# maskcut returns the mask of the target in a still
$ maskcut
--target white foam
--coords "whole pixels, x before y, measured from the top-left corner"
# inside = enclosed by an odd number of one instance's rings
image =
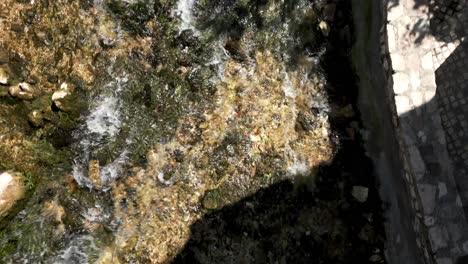
[[[46,263],[62,264],[75,263],[79,264],[84,263],[89,263],[88,254],[89,250],[99,250],[94,241],[93,237],[89,235],[81,235],[83,236],[78,236],[72,239],[64,250],[59,251],[55,258],[54,258],[52,262],[48,262]]]
[[[78,184],[90,188],[94,187],[92,183],[87,177],[85,172],[88,168],[89,158],[92,152],[106,147],[109,143],[113,142],[120,132],[123,120],[121,95],[123,90],[127,87],[128,78],[126,74],[120,74],[123,76],[114,77],[112,65],[108,70],[110,76],[115,78],[102,87],[101,95],[95,98],[91,103],[91,109],[89,114],[85,120],[85,125],[80,130],[76,131],[75,136],[80,139],[79,147],[73,168],[73,175]],[[100,168],[100,174],[101,182],[104,186],[118,178],[123,168],[123,164],[127,161],[128,151],[123,150],[117,159],[107,165]]]
[[[181,21],[181,23],[179,27],[180,32],[181,31],[189,29],[193,30],[196,35],[198,32],[195,27],[194,25],[194,21],[193,10],[195,3],[196,0],[179,0],[177,4],[176,10],[174,11],[175,15],[179,17]]]
[[[285,77],[282,87],[283,93],[284,91],[285,96],[292,98],[296,98],[297,95],[296,90],[290,79],[288,74],[286,72]]]
[[[304,162],[303,161],[295,160],[293,164],[287,168],[288,173],[289,173],[294,176],[301,175],[303,175],[304,176],[309,174],[310,173],[310,169],[308,165]]]

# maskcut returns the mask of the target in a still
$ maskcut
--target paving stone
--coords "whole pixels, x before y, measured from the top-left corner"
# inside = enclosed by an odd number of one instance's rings
[[[419,181],[422,179],[426,170],[425,164],[417,147],[413,146],[408,148],[408,150],[410,165],[416,177],[416,180]]]
[[[448,258],[440,258],[436,260],[437,264],[453,264],[453,263],[452,259]]]
[[[399,116],[404,114],[410,111],[411,110],[411,106],[409,98],[406,96],[398,95],[396,96],[395,97],[395,101],[397,112]]]
[[[426,103],[423,92],[419,91],[414,91],[416,92],[411,92],[410,96],[413,108],[414,107],[418,107],[422,106]]]
[[[417,184],[420,195],[422,204],[424,211],[425,214],[432,214],[434,210],[435,206],[436,196],[436,188],[434,185],[426,184]]]
[[[395,94],[402,94],[409,90],[409,86],[410,82],[409,76],[405,73],[398,72],[393,75],[394,86],[394,90]]]
[[[438,185],[439,194],[438,197],[439,199],[443,197],[448,193],[446,184],[442,182],[439,182]]]
[[[392,67],[393,69],[394,70],[398,72],[399,71],[405,71],[406,67],[406,62],[404,58],[401,54],[393,53],[395,54],[391,54]]]
[[[414,90],[418,89],[421,85],[421,81],[420,76],[418,72],[412,71],[410,74],[410,82],[412,90]]]
[[[448,234],[442,226],[434,226],[436,227],[431,227],[429,230],[429,236],[433,249],[433,250],[438,251],[436,250],[440,249],[444,248],[448,246],[447,242],[448,238]]]

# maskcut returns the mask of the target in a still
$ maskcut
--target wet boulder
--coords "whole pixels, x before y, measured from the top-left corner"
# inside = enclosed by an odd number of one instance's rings
[[[22,100],[31,100],[35,99],[36,95],[36,90],[34,86],[28,83],[22,82],[17,85],[11,86],[10,86],[9,90],[9,94],[13,97],[15,97]]]
[[[0,174],[0,219],[6,216],[18,201],[24,197],[25,193],[24,178],[22,174],[17,172],[11,171],[7,171]]]

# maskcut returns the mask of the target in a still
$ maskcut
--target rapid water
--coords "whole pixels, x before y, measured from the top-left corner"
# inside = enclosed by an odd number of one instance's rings
[[[194,22],[194,18],[193,9],[196,2],[196,0],[178,0],[176,8],[173,12],[174,15],[180,18],[180,24],[179,29],[180,31],[187,30],[192,30],[198,36],[199,32],[195,27]]]
[[[326,93],[319,85],[324,79],[316,70],[324,50],[316,51],[311,39],[298,37],[298,31],[309,26],[301,24],[313,11],[311,1],[301,0],[292,8],[297,16],[288,14],[280,17],[283,1],[274,1],[260,12],[246,15],[257,7],[249,1],[220,1],[180,0],[173,4],[158,25],[154,17],[145,22],[136,18],[139,26],[146,26],[158,32],[147,35],[129,31],[135,21],[117,11],[112,17],[105,14],[111,10],[104,0],[95,0],[98,33],[106,47],[102,51],[107,57],[107,70],[97,73],[97,79],[87,98],[88,107],[80,118],[81,125],[73,132],[73,152],[72,175],[79,187],[71,187],[62,192],[78,192],[90,199],[84,204],[80,198],[70,198],[75,208],[66,211],[74,218],[79,218],[80,223],[71,228],[63,223],[63,236],[50,252],[45,249],[42,254],[50,256],[46,263],[89,263],[95,261],[108,245],[121,257],[157,261],[144,253],[159,254],[159,240],[164,235],[172,236],[172,232],[183,232],[196,219],[202,217],[200,201],[202,194],[224,184],[225,179],[238,174],[239,178],[232,181],[232,193],[246,195],[255,188],[265,187],[256,171],[266,170],[262,180],[274,174],[292,179],[297,176],[313,178],[310,152],[321,152],[320,162],[331,158],[328,117],[330,109]],[[122,6],[145,12],[137,8],[152,6],[153,1],[126,0]],[[140,67],[132,67],[147,58],[138,52],[146,48],[155,55]],[[133,38],[144,45],[132,49],[125,38]],[[197,73],[207,69],[208,86]],[[136,244],[130,248],[120,248],[119,240]],[[187,45],[183,35],[194,36],[193,43]],[[300,115],[304,118],[301,130],[296,128]],[[111,51],[114,46],[123,49],[117,56]],[[215,87],[211,93],[202,93],[209,85]],[[104,243],[102,233],[113,236]],[[104,25],[111,18],[116,20],[112,26]],[[170,126],[172,130],[167,136],[162,132]],[[182,214],[183,221],[171,221]],[[171,29],[158,35],[164,26]],[[38,217],[37,222],[43,225],[45,219]],[[25,253],[24,261],[34,258]],[[196,57],[201,48],[204,56]],[[233,168],[233,173],[222,172]],[[184,100],[184,96],[197,99]],[[178,22],[171,24],[174,16]],[[232,21],[233,14],[239,17]],[[164,119],[172,114],[176,117]],[[261,17],[261,24],[255,16]],[[207,22],[202,28],[200,22]],[[162,51],[154,51],[163,46]]]
[[[82,186],[90,188],[102,188],[107,189],[112,181],[118,178],[121,170],[127,159],[128,151],[126,150],[121,151],[117,158],[113,159],[111,162],[100,168],[99,175],[99,182],[101,186],[98,186],[90,180],[88,174],[90,161],[96,153],[104,151],[109,148],[115,140],[119,133],[124,119],[122,105],[122,93],[127,86],[128,78],[125,73],[115,76],[112,71],[114,66],[110,66],[109,71],[110,76],[112,76],[112,80],[103,86],[100,90],[100,94],[90,102],[91,108],[90,112],[85,118],[85,123],[79,130],[74,133],[74,139],[79,142],[75,152],[77,156],[74,161],[73,172],[74,179]]]

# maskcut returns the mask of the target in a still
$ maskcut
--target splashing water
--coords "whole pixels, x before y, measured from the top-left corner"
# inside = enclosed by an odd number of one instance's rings
[[[128,82],[128,77],[124,73],[122,76],[116,77],[102,88],[102,92],[91,104],[91,109],[90,113],[86,118],[84,126],[74,133],[74,137],[80,142],[76,152],[78,156],[74,159],[73,175],[75,179],[81,186],[85,186],[89,188],[96,188],[87,175],[88,166],[92,156],[99,151],[109,148],[118,135],[121,129],[123,117],[122,110],[121,94],[126,87]],[[109,183],[118,178],[124,164],[127,160],[128,151],[123,150],[117,158],[107,165],[102,167],[100,171],[100,180],[102,185],[105,186]]]
[[[46,263],[57,264],[68,264],[72,263],[74,264],[89,263],[89,259],[88,252],[90,250],[98,250],[98,248],[95,244],[94,238],[89,235],[80,235],[82,236],[77,236],[72,239],[68,244],[65,249],[61,250],[56,257]]]
[[[200,33],[196,29],[194,25],[194,19],[193,10],[195,3],[196,0],[179,0],[177,4],[177,8],[173,12],[175,16],[177,16],[181,19],[181,23],[179,27],[179,31],[183,31],[189,29],[194,30],[192,31],[196,34]]]

